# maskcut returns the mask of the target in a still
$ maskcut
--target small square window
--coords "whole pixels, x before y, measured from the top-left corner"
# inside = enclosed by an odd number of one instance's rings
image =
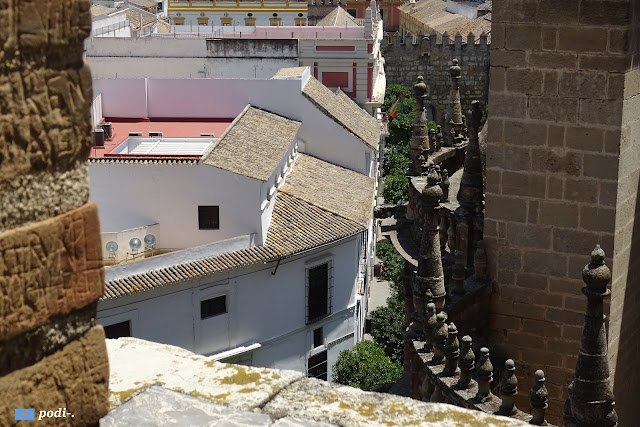
[[[198,206],[198,212],[199,230],[215,230],[219,229],[219,206]]]
[[[316,348],[322,346],[324,341],[323,336],[323,328],[322,327],[315,329],[313,332],[313,348]]]
[[[131,328],[130,321],[126,321],[117,323],[112,325],[104,326],[105,336],[110,339],[115,339],[121,337],[131,337]]]
[[[308,377],[313,377],[327,381],[327,373],[328,369],[327,360],[327,350],[310,357],[308,360],[307,373],[308,371]]]
[[[311,323],[330,314],[330,306],[329,302],[330,298],[329,288],[330,284],[329,275],[329,263],[325,263],[307,270],[307,323]]]
[[[201,319],[204,319],[227,313],[226,302],[226,296],[217,297],[201,301]]]

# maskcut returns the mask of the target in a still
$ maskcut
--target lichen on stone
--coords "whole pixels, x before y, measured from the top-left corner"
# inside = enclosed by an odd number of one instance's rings
[[[236,373],[232,375],[222,378],[220,381],[221,384],[225,384],[244,385],[252,383],[259,384],[259,380],[261,379],[261,375],[258,373],[247,373],[247,371],[244,367],[238,366],[234,366]]]

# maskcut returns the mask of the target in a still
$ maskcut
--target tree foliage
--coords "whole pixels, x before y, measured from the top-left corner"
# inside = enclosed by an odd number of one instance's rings
[[[416,100],[412,95],[411,90],[401,85],[394,84],[387,86],[385,94],[385,100],[381,108],[384,111],[388,111],[400,94],[403,94],[403,101],[406,112],[401,112],[394,118],[390,118],[389,129],[389,135],[386,140],[388,144],[392,145],[404,143],[408,143],[411,138],[415,110],[416,108]]]
[[[404,301],[401,293],[394,292],[387,300],[387,305],[377,308],[371,312],[372,326],[371,334],[377,344],[383,349],[385,354],[390,358],[392,362],[402,364],[404,345],[403,339],[404,325]]]
[[[366,391],[371,391],[378,384],[393,382],[397,381],[400,377],[402,373],[402,366],[391,361],[380,346],[370,341],[363,341],[358,343],[350,350],[341,351],[333,368],[333,380],[338,383],[359,388]]]
[[[404,267],[404,258],[397,252],[392,243],[389,240],[385,239],[378,242],[376,248],[376,257],[380,259],[384,263],[385,271],[384,275],[386,280],[392,282],[391,288],[393,292],[402,294],[403,290],[403,285],[400,279],[400,274]]]
[[[384,182],[383,197],[386,203],[393,204],[401,203],[408,200],[408,178],[404,175],[395,174],[386,176]]]
[[[401,143],[394,145],[390,145],[386,146],[383,158],[382,170],[383,176],[394,175],[405,175],[409,162],[409,153],[410,147],[408,142],[406,143]]]

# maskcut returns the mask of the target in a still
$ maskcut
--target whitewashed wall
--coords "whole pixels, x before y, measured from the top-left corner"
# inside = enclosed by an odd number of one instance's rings
[[[282,260],[277,270],[275,261],[264,266],[247,268],[198,279],[143,293],[99,303],[97,319],[98,323],[107,325],[127,320],[132,321],[132,333],[135,337],[182,347],[192,351],[208,354],[255,343],[264,344],[253,353],[253,365],[306,371],[306,359],[311,352],[313,330],[322,326],[328,351],[329,367],[334,363],[340,350],[351,347],[355,340],[349,336],[357,326],[354,321],[355,285],[358,275],[358,256],[360,237],[358,236],[326,249],[314,251],[305,256]],[[333,263],[333,281],[332,316],[306,326],[305,300],[306,296],[305,267],[319,259],[330,259]],[[200,321],[200,300],[218,295],[227,295],[228,314]],[[201,342],[203,337],[210,341]]]
[[[257,233],[259,243],[262,239],[260,212],[260,199],[261,181],[241,176],[206,165],[153,165],[131,164],[101,164],[91,163],[89,169],[91,192],[90,199],[98,204],[102,231],[109,232],[119,231],[137,226],[159,223],[161,239],[157,242],[159,248],[181,249],[205,244],[246,234]],[[198,205],[218,205],[220,209],[220,230],[198,230]]]

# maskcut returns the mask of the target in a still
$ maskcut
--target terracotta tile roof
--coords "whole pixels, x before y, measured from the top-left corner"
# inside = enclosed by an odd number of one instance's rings
[[[491,29],[490,14],[479,17],[475,19],[470,19],[462,15],[451,13],[446,10],[446,3],[441,0],[420,0],[415,3],[414,13],[410,13],[411,9],[411,4],[407,3],[397,8],[401,11],[416,19],[427,27],[425,32],[428,34],[434,31],[440,34],[448,32],[452,39],[456,32],[460,32],[464,36],[470,33],[474,33],[478,37],[483,31],[489,36]],[[482,5],[481,8],[485,9],[487,5]]]
[[[208,165],[213,166],[239,174],[264,181],[268,180],[296,136],[301,123],[277,115],[248,105],[223,133],[217,143],[205,157],[203,162]]]
[[[113,12],[117,9],[113,8],[109,8],[101,5],[95,4],[90,6],[90,12],[92,16],[107,15]]]
[[[317,21],[316,26],[325,26],[346,27],[359,26],[358,22],[347,12],[339,6],[338,6],[331,11],[331,12],[318,22]]]
[[[111,16],[117,16],[115,15],[125,14],[130,23],[131,27],[136,30],[153,23],[159,19],[155,15],[140,9],[133,7],[131,7],[112,14]]]
[[[380,124],[378,120],[369,115],[352,100],[335,94],[316,79],[311,76],[303,88],[303,95],[307,98],[325,114],[373,148],[377,148],[380,136]]]
[[[277,196],[265,246],[258,246],[167,267],[106,282],[105,293],[101,300],[113,299],[122,296],[182,282],[193,278],[205,276],[212,273],[230,270],[243,266],[273,261],[352,236],[367,228],[357,223],[288,194],[280,192]]]
[[[158,1],[146,0],[128,0],[130,4],[131,3],[140,7],[146,8],[150,8],[155,7],[158,5]]]
[[[290,77],[301,76],[306,69],[308,67],[288,67],[286,68],[282,68],[278,70],[274,76],[275,77]]]
[[[309,155],[299,154],[292,170],[287,176],[281,191],[300,199],[366,227],[372,217],[372,209],[374,185],[374,179],[361,174],[323,161]]]

